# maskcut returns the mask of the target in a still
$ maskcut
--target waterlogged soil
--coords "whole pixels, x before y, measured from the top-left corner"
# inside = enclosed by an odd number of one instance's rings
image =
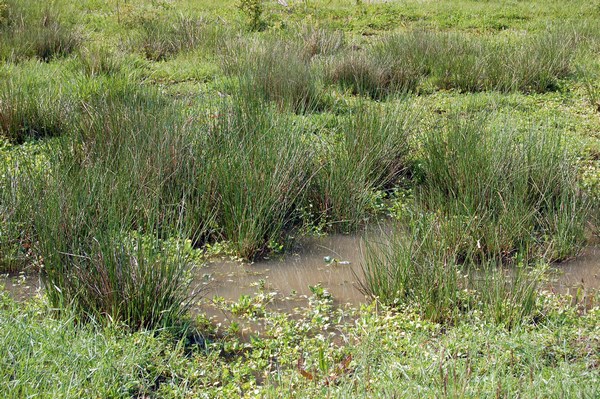
[[[308,305],[308,298],[321,288],[325,290],[325,295],[330,294],[336,306],[350,305],[355,306],[370,301],[360,290],[361,264],[364,258],[365,242],[361,235],[333,235],[319,238],[307,238],[300,241],[292,253],[284,255],[274,255],[269,259],[249,264],[233,260],[216,260],[196,269],[192,289],[199,294],[193,308],[217,320],[229,319],[229,315],[224,314],[220,302],[237,301],[244,296],[250,296],[260,293],[270,298],[267,305],[267,309],[287,312],[293,314],[295,310]],[[595,244],[585,249],[576,259],[553,265],[553,281],[548,288],[557,293],[575,293],[583,288],[587,291],[600,289],[600,245]],[[0,275],[0,285],[18,300],[24,300],[40,293],[40,280],[38,275],[21,273]],[[380,236],[384,234],[371,232],[370,236]]]

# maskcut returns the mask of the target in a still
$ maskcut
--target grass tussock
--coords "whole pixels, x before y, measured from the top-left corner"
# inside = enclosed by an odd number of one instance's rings
[[[20,61],[28,58],[35,57],[45,62],[71,54],[79,47],[82,41],[81,34],[73,27],[66,24],[57,9],[30,1],[21,2],[10,0],[4,3],[0,25],[0,59],[12,61]]]
[[[250,259],[264,252],[270,243],[279,242],[285,229],[291,226],[294,210],[302,201],[311,177],[312,153],[304,143],[302,129],[288,117],[280,115],[266,104],[243,100],[236,104],[223,107],[209,131],[210,143],[209,165],[215,186],[214,196],[218,207],[218,224],[224,237],[231,241],[239,254]]]
[[[134,46],[141,49],[146,58],[153,61],[161,61],[166,60],[182,52],[201,48],[207,51],[213,51],[222,38],[224,32],[215,24],[209,24],[206,20],[190,18],[179,14],[176,18],[155,18],[149,17],[141,18],[141,38],[139,42],[135,42]]]
[[[358,106],[351,115],[341,117],[339,125],[332,137],[323,145],[324,151],[319,161],[311,195],[311,202],[318,214],[324,216],[336,231],[351,231],[360,225],[367,216],[373,197],[374,190],[380,190],[395,182],[405,169],[411,131],[414,126],[414,114],[404,106],[391,110],[387,110],[380,107],[364,105]]]
[[[454,89],[465,92],[492,90],[504,92],[544,92],[556,89],[559,81],[570,73],[577,39],[574,34],[555,31],[549,31],[532,36],[502,40],[470,37],[464,34],[423,31],[389,34],[364,49],[354,50],[332,61],[328,68],[328,80],[354,92],[379,99],[392,93],[415,92],[430,86],[440,89]]]
[[[53,146],[48,162],[30,172],[30,186],[23,188],[23,202],[30,205],[16,218],[29,225],[35,253],[43,260],[42,274],[49,299],[54,306],[71,307],[82,320],[92,319],[123,322],[133,328],[172,325],[184,313],[187,294],[186,275],[189,265],[178,247],[173,256],[166,256],[160,243],[169,238],[177,239],[201,238],[208,218],[197,181],[203,182],[190,148],[194,143],[183,128],[184,121],[158,96],[150,90],[141,90],[123,82],[120,86],[114,83],[107,90],[96,94],[84,105],[85,111],[74,124],[75,134],[61,138]],[[38,209],[33,213],[26,213],[27,209]]]
[[[52,78],[41,78],[37,76],[38,68],[34,68],[25,72],[11,73],[10,77],[0,81],[0,136],[14,143],[21,143],[30,139],[58,136],[68,129],[69,121],[76,107],[71,99],[62,91],[67,91]]]
[[[103,46],[98,46],[90,45],[81,48],[78,50],[77,55],[84,73],[89,77],[108,76],[115,75],[123,70],[122,63],[122,56],[115,52]]]
[[[522,133],[508,127],[488,127],[480,120],[469,121],[459,117],[453,120],[441,131],[430,132],[425,139],[423,146],[424,155],[423,170],[425,181],[417,195],[425,209],[439,214],[446,220],[443,229],[445,240],[460,253],[467,254],[473,246],[479,248],[481,257],[501,255],[509,257],[516,252],[525,251],[550,261],[563,259],[575,254],[585,241],[585,223],[589,208],[587,201],[577,182],[577,168],[561,134],[534,128]]]
[[[320,76],[309,60],[303,56],[303,46],[296,42],[270,38],[265,40],[254,40],[242,43],[234,43],[227,51],[223,59],[224,70],[231,75],[237,75],[240,89],[244,96],[275,103],[279,109],[288,110],[297,113],[304,113],[316,110],[320,107],[321,85]]]
[[[440,230],[444,220],[436,220],[435,216],[422,214],[409,218],[407,227],[401,226],[381,242],[368,242],[363,268],[364,276],[363,290],[385,304],[393,306],[414,306],[423,317],[438,323],[453,323],[466,315],[475,314],[510,329],[522,323],[539,317],[538,297],[543,275],[541,270],[528,270],[524,264],[506,271],[500,258],[488,258],[476,267],[472,264],[463,262],[451,243],[444,241],[444,234]]]
[[[303,44],[303,50],[304,56],[310,59],[317,56],[332,56],[337,54],[345,48],[346,44],[345,38],[343,33],[338,31],[333,31],[306,25],[300,29],[299,35],[299,39]]]

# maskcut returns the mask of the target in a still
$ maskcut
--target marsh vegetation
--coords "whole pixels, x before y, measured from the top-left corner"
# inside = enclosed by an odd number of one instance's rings
[[[600,73],[598,12],[584,2],[569,7],[558,2],[550,10],[531,0],[514,16],[497,3],[444,2],[436,7],[414,3],[276,2],[172,2],[136,0],[112,3],[55,1],[50,8],[31,0],[0,0],[0,271],[38,273],[44,286],[42,298],[18,305],[1,292],[0,321],[5,382],[0,389],[8,397],[19,397],[63,385],[67,376],[57,372],[58,385],[38,374],[50,347],[78,342],[70,354],[57,358],[57,368],[85,368],[94,362],[120,362],[115,370],[99,367],[92,378],[75,375],[68,387],[56,389],[55,396],[74,396],[101,389],[106,397],[189,396],[205,391],[222,396],[393,396],[400,393],[440,397],[578,394],[594,396],[598,380],[598,311],[590,291],[571,299],[544,292],[548,264],[573,258],[600,234],[600,127],[595,79]],[[215,300],[219,306],[265,325],[248,343],[238,338],[236,323],[218,327],[190,311],[198,297],[189,285],[208,259],[227,256],[250,262],[291,252],[299,237],[355,232],[383,221],[390,227],[385,240],[367,240],[359,286],[373,304],[351,310],[336,307],[325,286],[313,286],[307,307],[297,311],[298,324],[265,307],[272,298],[259,282],[256,295],[233,304]],[[563,386],[540,383],[547,375],[569,375]],[[570,343],[564,349],[547,342],[549,329]],[[413,353],[412,345],[425,345],[430,338],[435,342],[428,355]],[[485,359],[500,356],[497,372],[485,370]],[[25,362],[28,342],[35,342],[36,361]],[[424,383],[433,368],[438,369],[433,386]],[[489,340],[506,341],[512,357],[504,359],[505,347]],[[122,357],[105,354],[122,345]],[[473,18],[473,9],[491,17]],[[30,330],[35,340],[20,340]],[[260,378],[251,368],[267,370]],[[469,335],[463,350],[460,334]],[[195,361],[201,370],[189,371]],[[477,352],[487,342],[487,353]]]

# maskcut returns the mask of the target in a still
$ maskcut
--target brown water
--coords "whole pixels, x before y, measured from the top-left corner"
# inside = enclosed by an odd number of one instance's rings
[[[302,240],[294,253],[283,256],[276,256],[271,259],[249,264],[231,261],[212,262],[200,269],[194,283],[197,288],[203,287],[204,296],[208,298],[215,296],[236,301],[241,295],[250,295],[255,293],[262,287],[263,292],[274,294],[274,300],[270,307],[279,310],[290,310],[295,307],[306,305],[312,293],[311,288],[320,285],[328,291],[337,305],[365,303],[366,297],[360,291],[359,276],[361,272],[360,264],[362,260],[363,239],[359,236],[343,235],[327,236],[329,237],[306,239]]]
[[[363,258],[364,242],[360,236],[352,235],[334,235],[321,238],[311,238],[302,240],[294,253],[283,256],[278,256],[252,264],[246,264],[234,261],[215,261],[196,269],[196,276],[193,283],[193,290],[202,291],[203,301],[197,304],[198,309],[210,314],[215,314],[211,309],[211,299],[216,296],[229,300],[237,300],[242,295],[250,295],[259,291],[259,286],[263,286],[263,292],[273,293],[274,299],[271,309],[288,310],[305,305],[312,293],[310,287],[320,284],[334,297],[334,303],[339,305],[348,303],[355,305],[368,301],[359,289],[359,277]],[[576,259],[554,265],[556,280],[550,289],[563,294],[573,288],[600,289],[600,246],[596,245],[588,248]],[[39,279],[37,275],[15,274],[0,276],[0,285],[18,300],[23,300],[39,293]]]
[[[600,244],[586,248],[580,256],[573,260],[553,265],[555,280],[553,284],[553,289],[557,292],[564,293],[575,288],[596,289],[600,289]]]

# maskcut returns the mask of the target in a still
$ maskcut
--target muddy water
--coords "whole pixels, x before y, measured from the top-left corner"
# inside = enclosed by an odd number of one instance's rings
[[[252,264],[241,264],[237,262],[213,262],[198,271],[203,274],[194,280],[196,289],[203,287],[204,295],[208,298],[215,296],[231,299],[237,299],[242,295],[252,295],[262,288],[263,292],[274,294],[272,307],[278,310],[287,310],[307,304],[307,298],[312,295],[311,287],[320,285],[331,294],[336,304],[356,304],[365,302],[366,298],[361,292],[359,283],[364,246],[362,237],[356,236],[336,235],[327,237],[302,240],[294,252],[284,256],[278,256]]]
[[[571,291],[573,288],[600,289],[600,244],[586,248],[580,256],[573,260],[553,265],[554,273],[553,272],[554,279],[553,288],[556,292],[563,293]]]
[[[275,295],[271,308],[282,310],[288,310],[305,305],[312,293],[310,287],[320,284],[332,295],[336,304],[355,304],[364,303],[367,299],[359,289],[359,277],[363,258],[364,242],[360,236],[334,235],[329,237],[304,239],[292,253],[251,264],[243,264],[233,261],[224,261],[210,262],[206,266],[197,268],[193,286],[193,290],[200,291],[204,300],[195,308],[211,314],[211,299],[216,296],[231,300],[237,300],[242,295],[250,295],[259,291],[259,286],[264,287],[263,291]],[[573,288],[600,289],[600,246],[596,244],[586,249],[581,256],[573,260],[553,265],[555,280],[551,287],[555,292],[564,293]],[[39,293],[39,279],[37,275],[13,274],[0,277],[0,285],[18,300],[23,300]]]

